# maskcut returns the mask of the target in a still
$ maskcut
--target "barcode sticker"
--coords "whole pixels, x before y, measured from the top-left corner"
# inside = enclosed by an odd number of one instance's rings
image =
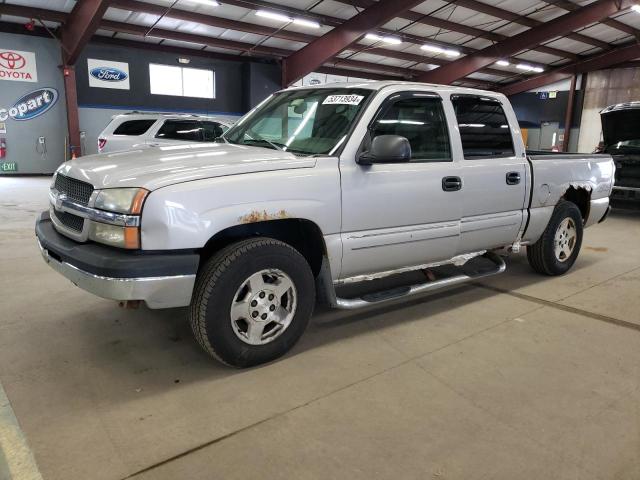
[[[330,105],[357,105],[361,102],[364,97],[360,95],[347,94],[345,95],[331,95],[326,98],[323,102],[323,104]]]

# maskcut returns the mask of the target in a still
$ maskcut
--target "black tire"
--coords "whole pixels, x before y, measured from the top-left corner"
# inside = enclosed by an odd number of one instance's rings
[[[191,326],[197,341],[207,353],[226,365],[240,368],[253,366],[271,361],[283,355],[292,348],[306,329],[315,304],[315,288],[313,275],[308,263],[300,253],[288,244],[269,238],[260,237],[237,242],[218,252],[207,261],[197,276],[189,314]],[[292,319],[288,326],[278,337],[263,345],[252,345],[240,339],[232,326],[230,310],[238,290],[250,276],[265,269],[278,269],[286,274],[294,284],[296,294],[295,309]]]
[[[580,251],[583,235],[583,221],[581,213],[578,207],[572,202],[561,200],[557,205],[545,230],[539,240],[534,244],[527,246],[527,254],[528,262],[535,271],[541,274],[552,276],[562,275],[568,271],[574,263]],[[566,218],[572,220],[575,227],[576,238],[572,249],[571,254],[560,260],[555,252],[556,242],[555,236],[559,227]]]

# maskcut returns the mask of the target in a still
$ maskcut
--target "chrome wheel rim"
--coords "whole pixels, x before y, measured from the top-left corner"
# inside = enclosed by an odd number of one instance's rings
[[[288,275],[279,269],[266,269],[255,273],[246,279],[237,290],[232,302],[230,312],[231,326],[237,337],[244,342],[251,345],[264,345],[274,340],[284,333],[291,323],[296,311],[297,295],[294,283]]]
[[[558,227],[554,239],[554,250],[556,258],[561,262],[567,261],[571,256],[575,248],[577,237],[577,232],[575,223],[572,218],[565,218]]]

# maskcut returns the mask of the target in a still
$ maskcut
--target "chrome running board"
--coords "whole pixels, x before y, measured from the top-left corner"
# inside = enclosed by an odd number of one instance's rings
[[[335,308],[352,310],[380,304],[390,301],[414,296],[486,277],[502,273],[506,270],[506,265],[503,259],[498,255],[492,252],[487,252],[481,256],[495,263],[495,268],[488,271],[475,274],[460,274],[438,280],[430,281],[423,283],[400,287],[378,292],[365,294],[357,298],[341,298],[336,296],[335,288],[325,288],[324,293],[329,304]]]

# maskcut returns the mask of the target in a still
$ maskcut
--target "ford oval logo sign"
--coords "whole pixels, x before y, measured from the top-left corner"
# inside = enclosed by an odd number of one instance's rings
[[[126,80],[128,77],[127,73],[119,69],[111,67],[97,67],[90,70],[90,75],[95,78],[99,80],[110,82],[118,82]]]
[[[53,88],[41,88],[28,93],[19,98],[11,108],[0,108],[0,121],[4,121],[9,117],[17,121],[24,121],[33,119],[43,114],[52,108],[57,102],[59,95],[57,90]]]

